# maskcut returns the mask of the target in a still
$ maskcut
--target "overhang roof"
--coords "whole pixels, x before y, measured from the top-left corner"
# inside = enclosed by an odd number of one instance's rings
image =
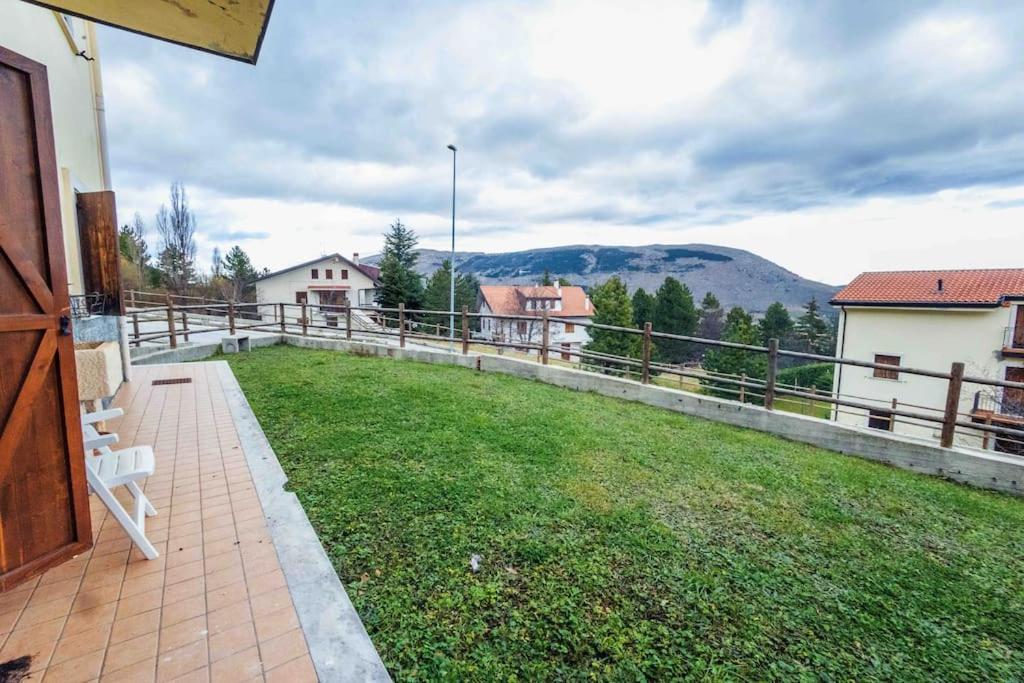
[[[1005,300],[1024,298],[1024,268],[1011,269],[945,270],[874,272],[861,273],[829,302],[834,305],[860,306],[939,307],[959,308],[968,307],[997,307]]]
[[[344,257],[339,253],[333,253],[324,255],[312,260],[308,261],[257,277],[253,282],[257,282],[271,278],[305,267],[309,267],[328,260],[335,262],[346,264],[359,271],[372,280],[375,284],[379,284],[379,269],[371,266],[364,266]]]
[[[252,64],[256,63],[272,9],[274,0],[231,0],[224,2],[203,0],[26,0],[34,4],[75,16]]]

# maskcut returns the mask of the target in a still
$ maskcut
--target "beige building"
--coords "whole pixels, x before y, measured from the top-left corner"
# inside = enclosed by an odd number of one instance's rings
[[[373,308],[377,306],[376,297],[378,286],[379,268],[359,263],[359,254],[354,254],[350,260],[335,252],[261,277],[255,282],[257,302],[261,304],[308,304],[307,312],[311,323],[337,326],[339,315],[344,316],[341,307],[346,306]],[[276,320],[277,311],[268,306],[260,306],[263,319]],[[286,311],[286,317],[291,317],[291,311]]]
[[[549,342],[553,353],[557,351],[564,360],[570,360],[590,339],[585,324],[590,322],[595,313],[595,308],[583,288],[578,286],[563,286],[556,284],[551,286],[497,285],[484,285],[480,287],[479,310],[481,315],[521,316],[535,320],[509,320],[487,317],[481,318],[479,334],[482,338],[506,343],[541,344],[542,328],[540,320],[545,312],[551,317],[561,319],[566,322],[549,322]]]
[[[953,362],[964,362],[967,376],[1024,383],[1024,269],[863,273],[856,278],[830,302],[840,308],[837,354],[843,358],[949,373]],[[945,403],[947,381],[881,369],[836,366],[833,389],[840,397],[879,406],[870,411],[844,407],[833,412],[833,419],[850,425],[890,429],[891,408],[894,403],[903,409],[940,415]],[[1022,390],[966,383],[961,394],[960,412],[977,420],[990,420],[997,425],[1024,428],[1024,394]],[[973,447],[984,446],[998,450],[1016,450],[1015,444],[999,439],[982,440],[980,433],[958,429],[958,444]],[[898,418],[891,426],[895,432],[937,439],[941,428],[936,424],[920,424]]]

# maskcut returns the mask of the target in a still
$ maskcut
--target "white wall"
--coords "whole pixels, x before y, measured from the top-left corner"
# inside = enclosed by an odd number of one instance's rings
[[[257,303],[295,303],[296,292],[307,291],[307,299],[310,306],[307,310],[312,321],[322,325],[324,318],[314,307],[319,303],[319,295],[316,289],[310,289],[319,286],[347,287],[345,291],[351,306],[376,306],[372,299],[373,281],[354,265],[345,261],[325,257],[321,261],[256,282]],[[268,307],[260,307],[264,319],[274,320],[275,312]],[[300,317],[299,308],[286,308],[286,317],[290,319]],[[333,279],[327,280],[324,273],[328,269],[333,270]],[[315,267],[319,273],[319,279],[313,279],[311,273]],[[347,279],[342,279],[342,270],[347,270],[348,275]]]
[[[95,106],[95,93],[91,63],[75,54],[84,48],[87,55],[99,59],[94,33],[87,22],[76,18],[72,20],[74,46],[62,27],[60,17],[55,12],[22,2],[7,0],[0,4],[0,45],[46,66],[47,70],[53,121],[62,218],[70,293],[82,294],[83,280],[77,225],[74,191],[104,191],[103,164]]]
[[[964,362],[966,375],[1004,380],[1006,366],[1021,366],[1021,360],[1003,359],[1001,352],[1005,328],[1012,325],[1015,307],[999,307],[988,309],[932,309],[846,308],[841,315],[839,335],[841,357],[873,362],[876,354],[899,356],[901,366],[944,372],[948,372],[953,362]],[[878,405],[880,409],[889,408],[894,397],[905,410],[940,415],[945,403],[947,381],[902,373],[898,379],[875,378],[871,368],[840,366],[835,371],[834,388],[843,398]],[[867,411],[843,407],[833,416],[841,423],[859,426],[867,426]],[[894,426],[896,432],[917,436],[939,438],[939,425],[929,427],[898,423]],[[983,388],[979,385],[965,384],[961,395],[960,412],[969,413],[973,406],[975,392]],[[958,444],[980,447],[980,440],[969,430],[958,429]],[[920,406],[935,408],[937,411],[922,411]]]
[[[542,338],[542,327],[541,320],[538,316],[533,325],[527,325],[526,334],[519,334],[517,325],[518,321],[488,318],[481,318],[480,337],[487,339],[498,339],[509,342],[540,343]],[[590,317],[571,317],[564,319],[573,321],[574,327],[573,332],[566,332],[565,324],[553,321],[549,323],[549,341],[552,354],[559,352],[559,347],[564,343],[570,344],[572,350],[576,350],[589,342],[589,336],[583,324],[591,322]],[[482,303],[479,312],[485,315],[493,313],[486,303]],[[555,311],[551,311],[549,315],[559,317]]]

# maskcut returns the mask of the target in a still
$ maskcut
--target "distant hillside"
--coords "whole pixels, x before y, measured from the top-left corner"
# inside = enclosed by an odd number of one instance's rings
[[[555,277],[564,277],[574,283],[590,287],[618,274],[632,291],[641,287],[653,293],[668,275],[675,277],[688,285],[698,302],[709,290],[727,307],[738,305],[755,312],[763,311],[774,301],[780,301],[790,309],[797,310],[813,296],[824,305],[839,288],[805,279],[768,260],[743,250],[707,245],[689,244],[630,247],[577,245],[504,253],[456,252],[456,269],[473,272],[484,284],[509,283],[536,283],[547,269]],[[418,269],[424,276],[434,272],[449,252],[421,249]],[[379,254],[365,259],[367,263],[379,263]]]

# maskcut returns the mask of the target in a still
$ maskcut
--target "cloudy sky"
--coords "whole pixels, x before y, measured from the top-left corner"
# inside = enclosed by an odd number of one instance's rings
[[[805,276],[838,285],[862,270],[1024,265],[1024,2],[844,1],[508,1],[357,2],[278,0],[256,67],[105,28],[101,36],[112,165],[122,220],[138,210],[150,225],[172,179],[185,182],[198,217],[200,256],[240,243],[260,266],[278,268],[331,251],[376,253],[388,224],[398,216],[417,231],[424,247],[448,248],[452,142],[459,146],[458,249],[500,251],[567,244],[710,243],[749,249]]]

